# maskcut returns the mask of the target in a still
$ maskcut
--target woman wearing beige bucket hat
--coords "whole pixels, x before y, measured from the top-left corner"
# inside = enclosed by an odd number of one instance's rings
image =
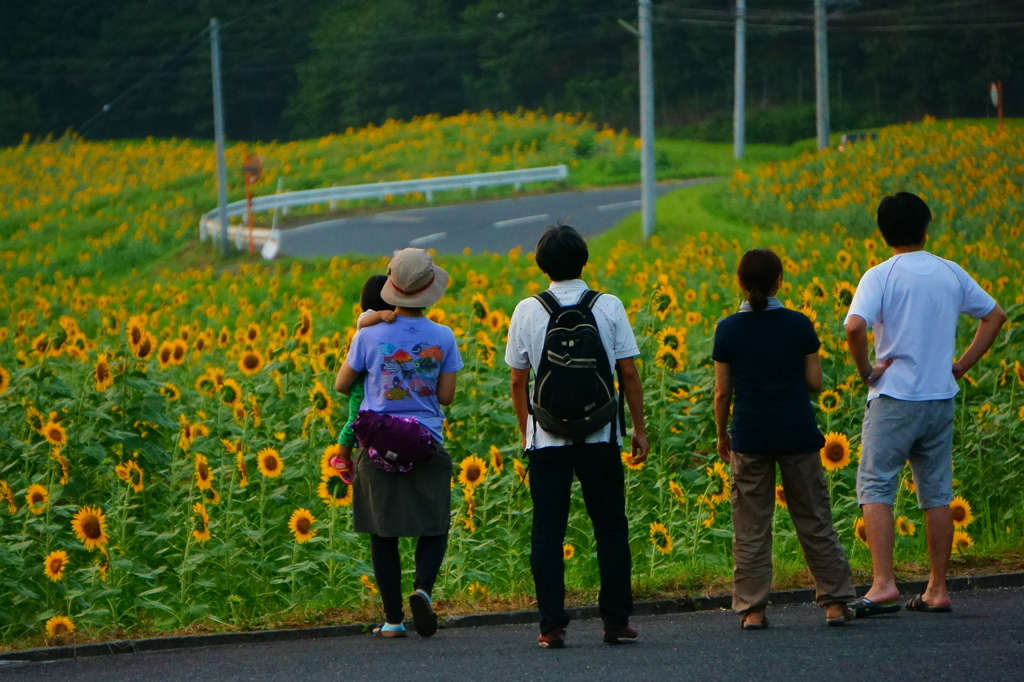
[[[369,534],[374,572],[387,620],[373,632],[391,638],[405,636],[398,538],[418,537],[414,589],[409,601],[417,631],[422,637],[435,634],[438,622],[431,605],[431,593],[446,550],[450,518],[452,461],[443,447],[443,405],[450,405],[455,395],[456,373],[463,365],[453,331],[424,317],[423,310],[441,299],[449,279],[448,273],[434,264],[429,252],[410,248],[397,252],[389,265],[388,279],[380,294],[384,301],[396,306],[396,322],[366,327],[357,334],[337,378],[336,389],[347,394],[361,372],[366,372],[365,395],[355,427],[361,445],[354,454],[353,517],[355,531]]]

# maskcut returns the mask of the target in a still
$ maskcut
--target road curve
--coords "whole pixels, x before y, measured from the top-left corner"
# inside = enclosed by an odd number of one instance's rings
[[[544,229],[559,219],[565,219],[587,237],[607,231],[629,214],[639,210],[640,187],[632,186],[557,193],[435,207],[418,208],[312,223],[281,231],[279,239],[279,253],[296,257],[330,256],[353,253],[384,255],[409,246],[435,249],[439,253],[457,253],[468,247],[475,252],[505,252],[517,246],[532,250]],[[669,191],[706,182],[711,179],[695,179],[658,185],[658,196]]]

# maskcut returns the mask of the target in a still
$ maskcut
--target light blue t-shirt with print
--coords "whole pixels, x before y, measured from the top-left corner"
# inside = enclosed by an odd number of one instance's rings
[[[450,328],[433,322],[425,317],[409,317],[399,316],[393,324],[383,323],[364,328],[355,336],[346,359],[350,367],[357,372],[366,372],[365,396],[360,409],[403,417],[413,417],[430,432],[439,443],[443,443],[443,427],[444,416],[436,396],[437,381],[440,374],[458,371],[463,364],[454,335]]]

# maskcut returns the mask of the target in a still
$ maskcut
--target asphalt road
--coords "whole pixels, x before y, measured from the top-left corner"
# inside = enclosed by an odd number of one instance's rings
[[[461,252],[467,247],[477,252],[503,253],[517,246],[532,250],[544,229],[559,219],[566,219],[585,236],[595,235],[608,230],[629,214],[639,210],[640,187],[621,187],[602,189],[527,196],[516,198],[386,212],[371,216],[347,218],[314,223],[282,231],[279,239],[280,253],[297,257],[330,256],[351,253],[386,254],[410,246],[435,249],[439,253]],[[698,179],[659,185],[658,194],[708,181]]]
[[[769,609],[770,629],[751,633],[737,629],[738,619],[729,611],[635,618],[642,639],[634,645],[610,646],[600,643],[600,620],[577,621],[569,626],[568,648],[560,651],[539,649],[534,626],[507,626],[443,630],[431,639],[380,640],[370,636],[137,654],[0,667],[0,680],[10,682],[60,681],[222,681],[249,680],[293,682],[343,681],[514,680],[659,680],[846,681],[865,682],[935,680],[1020,682],[1024,677],[1024,588],[955,593],[953,614],[906,613],[857,621],[840,628],[825,628],[823,611],[807,605]]]

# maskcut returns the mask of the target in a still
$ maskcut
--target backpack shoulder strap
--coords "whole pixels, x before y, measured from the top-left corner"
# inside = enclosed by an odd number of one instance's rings
[[[596,302],[602,293],[587,289],[582,295],[577,305],[591,309],[593,309]]]
[[[548,314],[553,316],[562,307],[557,298],[551,291],[546,290],[541,292],[533,297],[538,300],[548,313]]]

